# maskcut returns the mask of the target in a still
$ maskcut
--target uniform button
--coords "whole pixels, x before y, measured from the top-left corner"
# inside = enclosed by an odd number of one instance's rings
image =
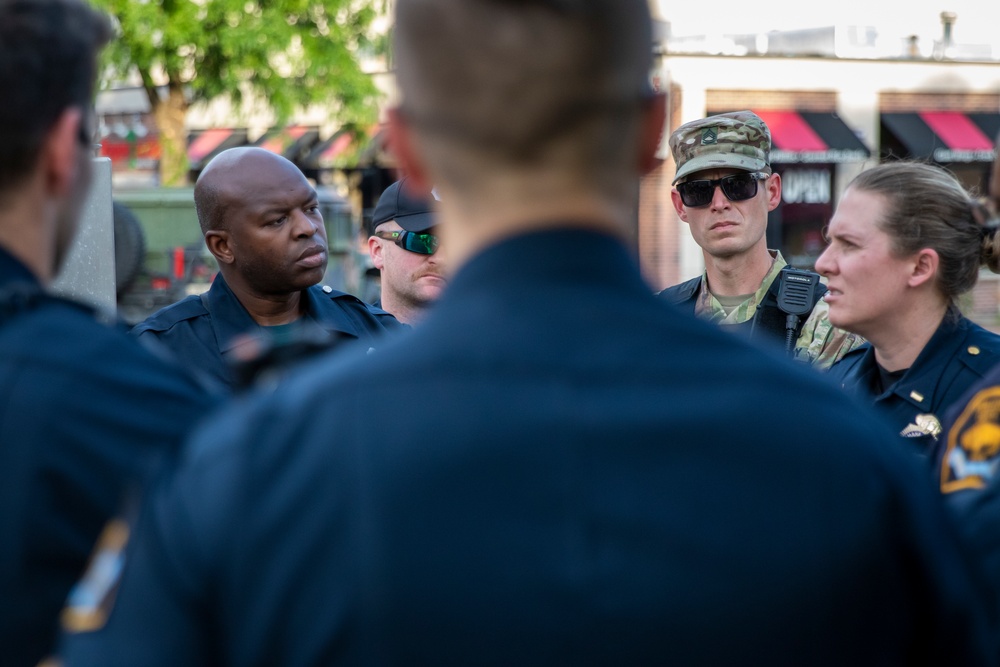
[[[981,350],[976,346],[970,346],[967,350],[969,354],[974,356],[980,354]]]
[[[327,285],[322,286],[322,291],[327,294],[332,293],[333,289],[333,288]]]

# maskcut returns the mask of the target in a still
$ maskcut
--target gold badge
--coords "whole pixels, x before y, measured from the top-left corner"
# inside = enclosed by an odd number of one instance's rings
[[[936,441],[942,430],[940,422],[934,414],[917,414],[913,423],[909,424],[901,431],[900,435],[907,437],[920,437],[926,435],[931,435]]]
[[[940,486],[942,493],[949,493],[965,489],[983,488],[996,472],[1000,458],[1000,387],[992,387],[978,392],[966,406],[948,433],[946,447],[942,461]]]

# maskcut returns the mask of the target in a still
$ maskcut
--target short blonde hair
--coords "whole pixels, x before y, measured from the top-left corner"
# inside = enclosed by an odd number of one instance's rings
[[[644,97],[648,97],[652,50],[651,22],[646,0],[398,0],[395,33],[395,53],[402,103],[399,110],[418,136],[422,157],[460,181],[472,162],[494,167],[521,166],[555,160],[567,165],[617,166],[633,155],[635,142],[627,138],[638,131],[639,108]]]

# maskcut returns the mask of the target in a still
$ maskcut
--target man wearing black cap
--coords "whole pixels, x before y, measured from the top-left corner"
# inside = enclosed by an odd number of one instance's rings
[[[420,319],[429,305],[440,296],[446,284],[442,254],[438,249],[438,237],[433,233],[436,222],[432,209],[433,195],[419,198],[405,178],[388,186],[377,204],[370,226],[369,251],[373,265],[381,273],[381,298],[375,305],[391,313],[401,322],[412,325]]]

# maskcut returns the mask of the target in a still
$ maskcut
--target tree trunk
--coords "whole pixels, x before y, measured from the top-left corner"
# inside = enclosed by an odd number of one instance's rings
[[[160,137],[161,155],[159,167],[160,182],[161,186],[179,186],[186,185],[188,181],[188,166],[185,121],[188,105],[180,85],[172,83],[167,86],[167,98],[158,98],[153,107],[153,111]]]

